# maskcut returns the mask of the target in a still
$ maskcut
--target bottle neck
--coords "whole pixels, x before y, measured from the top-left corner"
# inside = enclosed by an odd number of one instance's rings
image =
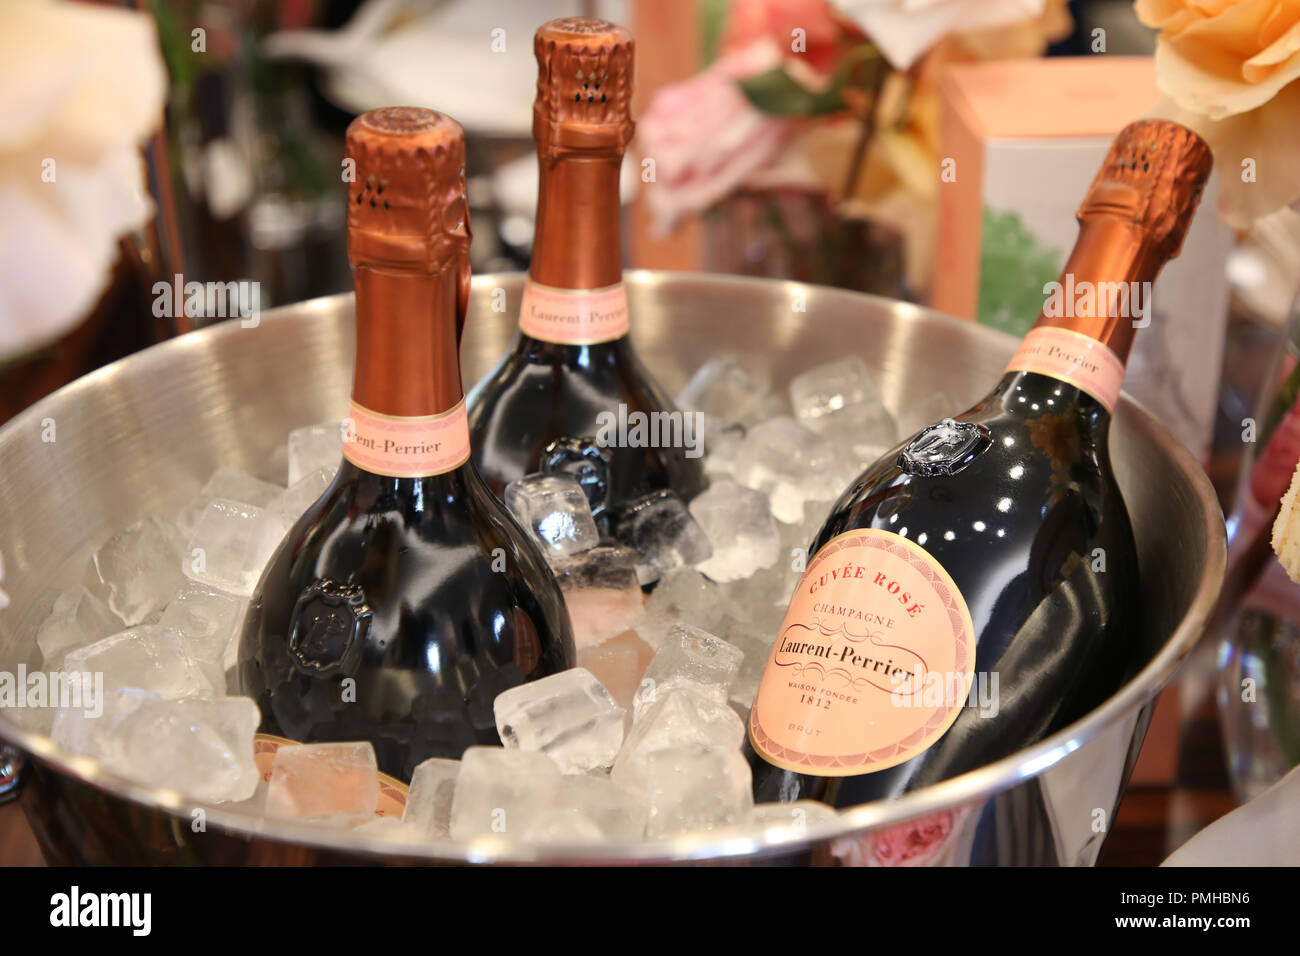
[[[1163,250],[1150,244],[1142,231],[1117,216],[1099,215],[1082,220],[1077,240],[1057,282],[1049,285],[1043,307],[1033,329],[1059,329],[1080,334],[1101,343],[1123,364],[1127,360],[1137,328],[1145,326],[1152,308],[1151,291],[1156,276],[1167,258]]]
[[[344,431],[343,456],[364,472],[391,478],[426,478],[462,468],[470,456],[467,417],[459,368],[458,345],[461,322],[460,271],[454,263],[435,274],[392,269],[361,263],[354,267],[356,294],[356,350],[352,402]]]
[[[1146,234],[1120,216],[1097,214],[1081,219],[1079,236],[1059,279],[1045,287],[1044,307],[1008,367],[1008,373],[1030,373],[1061,381],[1095,398],[1107,412],[1112,411],[1120,393],[1126,363],[1136,329],[1147,324],[1152,310],[1152,283],[1169,254],[1166,247],[1151,243]]]
[[[529,277],[538,284],[561,290],[597,290],[615,285],[622,280],[619,186],[622,155],[606,153],[594,156],[568,154],[539,156],[540,174],[535,236]]]
[[[454,408],[463,398],[458,349],[459,323],[457,271],[450,266],[437,274],[416,273],[360,264],[354,270],[356,297],[356,348],[352,401],[381,416],[416,417],[436,415]]]

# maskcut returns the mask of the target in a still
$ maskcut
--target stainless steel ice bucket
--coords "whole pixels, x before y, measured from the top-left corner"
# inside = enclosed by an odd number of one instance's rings
[[[29,726],[34,715],[0,709],[0,734],[34,756],[23,803],[50,862],[208,862],[212,863],[459,862],[623,863],[684,861],[891,864],[1090,864],[1095,861],[1142,740],[1154,696],[1200,636],[1221,585],[1225,560],[1225,528],[1210,486],[1194,458],[1143,410],[1124,397],[1112,435],[1114,457],[1137,535],[1148,616],[1144,633],[1132,635],[1150,657],[1138,676],[1095,712],[1041,743],[1000,762],[898,800],[848,811],[832,824],[776,829],[760,834],[719,832],[653,843],[527,849],[500,839],[408,847],[280,822],[263,822],[219,806],[195,807],[173,791],[141,787],[102,771],[95,761],[66,754]],[[0,612],[0,672],[40,665],[33,637],[59,586],[80,579],[89,547],[144,514],[176,512],[220,463],[263,474],[291,428],[343,416],[349,391],[353,313],[349,295],[277,308],[250,329],[235,320],[169,341],[83,378],[37,404],[0,429],[0,543],[9,607]],[[1002,333],[885,299],[795,283],[632,271],[627,278],[637,346],[671,391],[707,358],[729,352],[782,385],[794,374],[818,362],[858,353],[876,370],[888,404],[899,409],[942,390],[961,403],[979,398],[999,376],[1016,343]],[[486,275],[475,278],[463,349],[465,374],[471,383],[504,351],[513,334],[522,276]]]

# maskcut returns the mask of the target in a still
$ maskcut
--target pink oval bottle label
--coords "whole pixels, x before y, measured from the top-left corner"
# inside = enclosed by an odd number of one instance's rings
[[[406,417],[381,415],[352,402],[348,419],[344,421],[343,455],[358,467],[371,473],[395,477],[424,477],[446,473],[462,465],[471,456],[466,406],[463,399],[449,411],[430,416]]]
[[[1008,367],[1007,371],[1029,371],[1059,379],[1086,392],[1103,404],[1108,411],[1113,411],[1120,392],[1124,375],[1124,364],[1109,347],[1086,334],[1051,326],[1034,328],[1026,336]]]
[[[622,283],[599,290],[563,290],[537,284],[530,279],[525,282],[518,325],[523,333],[535,339],[560,344],[594,344],[614,340],[626,334],[629,328],[626,292]]]
[[[822,776],[858,775],[892,767],[926,750],[948,730],[966,703],[974,677],[975,649],[972,621],[966,602],[945,569],[919,545],[888,531],[861,529],[837,535],[818,552],[803,576],[789,606],[767,664],[750,715],[749,736],[754,749],[773,765],[800,773]]]

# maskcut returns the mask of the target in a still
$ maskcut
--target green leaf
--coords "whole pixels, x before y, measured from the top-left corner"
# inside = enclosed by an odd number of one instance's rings
[[[738,82],[742,92],[757,109],[774,115],[815,117],[828,115],[847,108],[842,95],[859,65],[879,58],[879,54],[871,44],[864,44],[851,51],[842,59],[826,89],[821,91],[811,91],[802,86],[780,66]],[[877,62],[876,68],[881,69],[881,62]]]
[[[820,94],[810,92],[801,86],[783,69],[778,67],[740,81],[741,90],[755,107],[764,112],[776,115],[793,115],[818,116],[834,111],[839,101],[839,91],[831,88]],[[829,102],[826,93],[835,93],[834,102]]]
[[[730,5],[729,0],[703,0],[699,6],[701,46],[701,64],[710,64],[717,58],[719,45],[726,28],[726,23]]]

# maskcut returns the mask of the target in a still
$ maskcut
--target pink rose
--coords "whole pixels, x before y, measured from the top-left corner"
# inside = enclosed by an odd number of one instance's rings
[[[655,179],[647,187],[647,200],[660,233],[669,231],[682,216],[704,210],[720,200],[779,155],[788,144],[798,121],[764,114],[751,105],[736,82],[779,65],[781,53],[770,39],[758,39],[743,49],[726,55],[694,78],[658,89],[638,124],[640,151],[643,159],[653,159]]]
[[[1300,457],[1300,401],[1296,406],[1287,411],[1270,437],[1268,444],[1253,465],[1250,474],[1250,488],[1256,502],[1265,509],[1271,510],[1282,497],[1288,488]]]
[[[963,809],[943,811],[882,829],[873,830],[859,836],[838,840],[832,845],[831,854],[845,866],[888,867],[920,867],[941,864],[940,857],[951,841],[966,813]]]

